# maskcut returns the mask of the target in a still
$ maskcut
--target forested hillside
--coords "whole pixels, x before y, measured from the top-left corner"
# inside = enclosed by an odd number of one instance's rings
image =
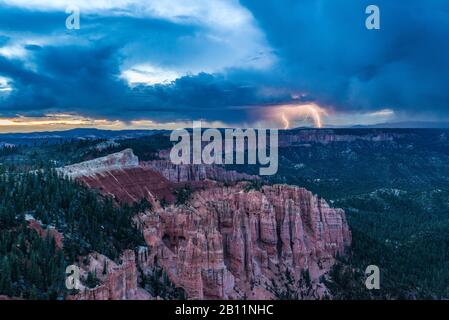
[[[66,266],[72,264],[77,258],[94,251],[104,254],[112,259],[116,259],[123,250],[143,244],[143,236],[132,226],[131,217],[149,205],[143,202],[135,207],[114,205],[111,199],[101,197],[97,194],[74,182],[62,178],[52,170],[9,174],[1,174],[0,180],[0,294],[26,298],[62,298],[66,294],[64,283]],[[35,231],[28,228],[28,223],[25,219],[26,215],[41,221],[44,227],[51,225],[64,235],[62,250],[55,247],[52,237],[41,238]]]

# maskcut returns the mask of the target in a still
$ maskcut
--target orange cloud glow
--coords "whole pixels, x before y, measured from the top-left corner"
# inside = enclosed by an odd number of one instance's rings
[[[0,118],[0,132],[4,133],[9,132],[22,132],[45,131],[50,131],[67,130],[75,128],[93,128],[111,130],[136,129],[146,129],[150,130],[159,129],[168,129],[187,128],[192,126],[192,122],[160,122],[149,120],[135,120],[127,122],[119,120],[95,119],[76,115],[66,114],[50,114],[42,117],[28,117],[20,116],[13,118]],[[209,127],[226,127],[224,123],[215,121],[211,122],[203,121],[203,125]]]

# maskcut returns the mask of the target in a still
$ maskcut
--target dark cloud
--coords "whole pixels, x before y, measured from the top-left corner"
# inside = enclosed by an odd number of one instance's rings
[[[36,71],[30,70],[22,60],[10,60],[0,57],[0,74],[13,80],[14,90],[0,108],[3,115],[8,115],[53,112],[70,112],[91,113],[97,108],[108,112],[105,106],[116,108],[120,106],[116,101],[123,101],[127,89],[127,84],[117,78],[119,62],[117,61],[116,48],[97,43],[95,47],[68,46],[58,47],[47,46],[43,48],[33,47],[34,54],[33,61],[37,67]]]
[[[276,48],[281,61],[277,79],[285,86],[313,95],[319,103],[341,110],[368,110],[389,107],[400,111],[419,112],[425,109],[448,116],[449,112],[449,3],[444,0],[422,1],[417,0],[403,1],[375,0],[381,11],[381,30],[375,31],[365,29],[365,8],[374,1],[358,1],[308,0],[279,2],[274,0],[262,1],[243,0],[242,3],[250,9],[267,35],[269,42]]]
[[[132,88],[121,78],[119,70],[120,60],[119,48],[96,42],[95,47],[66,46],[41,48],[36,46],[29,48],[34,51],[34,61],[38,67],[38,71],[31,71],[19,60],[10,60],[0,57],[0,74],[14,80],[14,91],[9,98],[0,108],[2,116],[29,115],[40,115],[50,112],[73,112],[92,117],[128,120],[149,118],[162,121],[185,120],[195,118],[226,121],[230,123],[247,120],[253,106],[281,102],[287,100],[288,96],[281,94],[275,96],[261,94],[258,86],[244,85],[227,80],[224,76],[202,73],[192,76],[184,76],[170,83],[150,86],[142,85]]]
[[[136,18],[124,16],[104,17],[92,15],[83,16],[82,27],[79,31],[69,31],[62,28],[66,15],[59,13],[33,12],[9,8],[1,11],[0,17],[8,17],[0,27],[5,32],[20,33],[26,29],[33,32],[28,37],[38,36],[65,37],[61,43],[57,42],[41,46],[32,44],[23,46],[29,52],[28,59],[7,58],[0,56],[0,75],[11,79],[14,90],[7,99],[3,99],[0,104],[0,116],[9,117],[18,115],[39,116],[49,113],[76,113],[90,117],[125,120],[148,119],[163,121],[188,120],[194,118],[238,122],[247,119],[246,105],[274,101],[272,97],[258,97],[259,88],[243,81],[226,79],[225,75],[215,75],[204,73],[182,77],[171,83],[162,85],[130,87],[126,81],[120,77],[123,67],[155,60],[168,64],[188,62],[188,55],[184,56],[181,52],[194,50],[186,43],[191,35],[195,37],[202,28],[175,24],[163,20]],[[4,44],[11,42],[11,38],[5,36]]]
[[[0,8],[0,48],[17,40],[14,35],[42,35],[51,37],[65,36],[64,41],[40,45],[25,45],[29,58],[23,59],[0,57],[0,75],[12,79],[14,91],[0,102],[0,116],[29,115],[40,115],[50,112],[72,112],[92,117],[127,120],[148,119],[167,121],[194,119],[220,120],[230,123],[254,120],[254,109],[272,104],[292,102],[292,94],[299,94],[297,101],[314,101],[324,106],[346,111],[361,111],[391,108],[407,114],[423,113],[449,117],[449,3],[445,0],[422,1],[418,0],[404,1],[376,0],[381,10],[381,31],[368,31],[364,26],[368,1],[302,0],[244,0],[240,2],[251,11],[278,59],[276,64],[265,70],[251,70],[243,64],[216,74],[201,73],[182,77],[169,84],[131,87],[120,76],[124,68],[149,61],[158,61],[168,65],[188,65],[195,57],[196,47],[191,46],[189,41],[203,39],[201,26],[188,26],[150,18],[86,16],[78,33],[62,29],[66,15],[62,13],[35,12],[10,8]],[[210,65],[212,58],[204,62]]]
[[[166,85],[142,86],[134,90],[136,101],[140,101],[136,105],[142,106],[142,111],[150,112],[155,109],[164,120],[175,119],[179,120],[192,119],[203,119],[216,121],[220,120],[229,123],[234,123],[253,120],[253,108],[263,108],[264,106],[291,100],[289,96],[284,93],[270,94],[271,95],[264,94],[258,86],[227,80],[223,75],[214,75],[203,73],[193,76],[186,76],[176,80],[170,84]]]

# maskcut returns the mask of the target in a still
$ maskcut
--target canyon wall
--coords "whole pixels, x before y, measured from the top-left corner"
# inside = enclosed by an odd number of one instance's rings
[[[242,180],[253,180],[259,177],[224,169],[226,168],[216,165],[194,165],[184,164],[176,165],[167,160],[154,160],[150,161],[142,162],[141,165],[153,169],[161,174],[170,181],[176,183],[185,182],[202,181],[207,179],[224,182],[234,182]]]
[[[141,166],[138,159],[130,148],[126,150],[100,158],[60,168],[57,170],[66,177],[79,181],[88,187],[96,190],[106,196],[110,196],[120,202],[133,203],[145,199],[156,206],[158,201],[164,199],[169,202],[173,201],[172,186],[168,180],[155,170]]]
[[[87,258],[87,264],[79,262],[81,272],[80,277],[85,281],[89,272],[95,275],[100,283],[92,289],[82,284],[80,286],[79,293],[68,298],[71,300],[143,300],[151,299],[150,294],[137,286],[138,274],[136,264],[135,254],[133,250],[125,250],[119,259],[121,263],[117,264],[107,257],[98,253],[91,253]]]
[[[307,298],[324,298],[328,292],[321,279],[330,269],[334,263],[337,254],[344,255],[351,242],[351,236],[343,210],[330,208],[325,201],[300,188],[281,185],[263,187],[261,191],[251,190],[244,193],[245,183],[230,187],[217,187],[195,193],[188,206],[171,207],[152,213],[141,214],[138,218],[151,254],[147,258],[149,265],[157,263],[164,267],[173,282],[186,290],[188,296],[193,299],[257,299],[276,298],[275,287],[282,288],[285,284],[284,274],[288,271],[298,280],[307,273],[311,283],[309,288],[299,288],[308,292]]]
[[[325,201],[302,188],[283,185],[265,186],[258,190],[251,189],[248,183],[240,182],[225,186],[219,183],[211,183],[195,190],[186,204],[161,206],[157,202],[170,195],[175,184],[183,181],[192,182],[206,178],[210,169],[173,167],[165,162],[139,163],[130,150],[121,153],[88,162],[60,169],[84,184],[116,199],[131,202],[146,198],[156,204],[151,211],[142,212],[133,219],[143,233],[148,248],[139,250],[137,257],[128,253],[124,267],[116,266],[120,270],[125,269],[112,278],[102,279],[103,286],[87,290],[77,298],[84,299],[107,299],[136,298],[135,266],[136,260],[143,273],[161,266],[171,282],[184,289],[189,299],[265,299],[278,298],[293,288],[297,297],[307,299],[329,298],[329,293],[323,281],[333,265],[337,255],[344,255],[351,242],[351,235],[343,210],[330,208]],[[95,171],[95,163],[99,164],[99,171]],[[89,268],[100,263],[91,263]],[[218,175],[222,171],[213,171]]]

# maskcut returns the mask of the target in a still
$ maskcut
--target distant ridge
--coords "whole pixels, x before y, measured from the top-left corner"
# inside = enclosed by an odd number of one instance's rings
[[[25,133],[0,133],[0,138],[39,139],[39,138],[46,139],[51,138],[55,139],[87,138],[95,138],[93,139],[124,137],[133,137],[156,134],[165,132],[167,130],[107,130],[92,128],[77,128],[68,130],[60,131],[40,131]]]
[[[398,122],[382,123],[367,125],[337,125],[327,124],[322,128],[318,128],[307,126],[303,126],[287,129],[287,131],[292,130],[300,130],[339,129],[394,129],[449,129],[449,122],[415,121],[405,121],[403,122]]]
[[[0,139],[4,142],[10,140],[22,140],[22,142],[26,142],[26,140],[49,140],[72,139],[126,139],[152,135],[157,134],[170,132],[171,131],[162,129],[146,130],[106,130],[94,128],[76,128],[74,129],[59,131],[41,131],[17,133],[0,133]],[[425,128],[434,129],[449,129],[449,122],[410,121],[408,122],[399,122],[383,123],[368,125],[338,126],[336,125],[326,125],[321,129],[346,129],[350,128],[359,129],[404,129],[408,128],[413,129],[421,129]],[[316,130],[317,128],[305,126],[297,127],[281,131],[300,130]]]
[[[408,128],[412,129],[414,128],[419,129],[417,128],[441,129],[445,129],[449,128],[449,122],[441,122],[421,121],[410,121],[406,122],[399,122],[383,123],[371,125],[359,125],[351,126],[351,128],[387,128],[389,129],[394,128],[403,129]]]

